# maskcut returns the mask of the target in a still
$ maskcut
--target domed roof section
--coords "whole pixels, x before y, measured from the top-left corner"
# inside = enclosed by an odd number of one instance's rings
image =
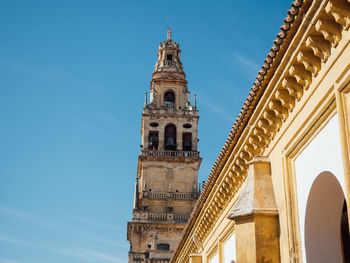
[[[167,36],[167,40],[163,41],[165,42],[160,43],[158,50],[158,60],[156,63],[154,72],[159,72],[163,71],[172,72],[183,72],[183,66],[180,60],[180,49],[179,44],[171,40],[171,30],[172,29],[168,28]]]

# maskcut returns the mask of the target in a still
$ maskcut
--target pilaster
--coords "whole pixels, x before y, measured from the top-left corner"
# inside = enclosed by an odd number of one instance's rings
[[[228,217],[235,221],[237,263],[252,262],[280,262],[279,251],[278,228],[279,228],[278,213],[275,200],[271,176],[270,161],[264,157],[256,157],[249,163],[248,175],[240,196]]]

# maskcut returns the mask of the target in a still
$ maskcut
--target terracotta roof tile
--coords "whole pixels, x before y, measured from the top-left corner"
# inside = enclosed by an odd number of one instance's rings
[[[300,9],[304,1],[302,0],[295,0],[291,5],[291,9],[287,11],[287,17],[283,20],[283,24],[280,28],[280,32],[276,35],[276,39],[273,41],[273,45],[258,74],[249,93],[249,95],[244,103],[243,107],[234,123],[229,135],[214,164],[206,182],[203,187],[203,190],[198,199],[191,214],[187,225],[184,231],[184,235],[175,252],[173,258],[177,255],[182,244],[186,238],[202,207],[206,201],[206,199],[219,174],[218,170],[223,164],[223,160],[227,158],[231,152],[229,152],[230,146],[233,148],[232,142],[241,134],[236,132],[241,128],[242,123],[249,121],[245,119],[248,111],[253,102],[259,99],[261,85],[273,62],[278,53],[283,42],[291,28]],[[247,119],[249,119],[249,115]]]

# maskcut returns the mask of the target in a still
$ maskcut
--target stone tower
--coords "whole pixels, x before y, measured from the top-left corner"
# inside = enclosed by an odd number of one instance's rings
[[[141,135],[142,139],[141,152],[138,158],[138,162],[132,221],[127,224],[127,238],[130,243],[130,248],[128,260],[129,263],[143,262],[164,263],[168,262],[179,241],[181,234],[199,194],[197,176],[201,161],[197,147],[198,143],[197,130],[199,117],[195,99],[193,107],[190,103],[190,94],[188,90],[186,76],[183,70],[183,66],[180,60],[180,49],[178,44],[171,39],[171,31],[168,27],[167,39],[159,45],[158,56],[150,86],[150,97],[148,102],[146,93],[144,106],[142,114]]]

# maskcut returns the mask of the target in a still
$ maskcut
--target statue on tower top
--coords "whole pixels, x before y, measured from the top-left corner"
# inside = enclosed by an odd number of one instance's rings
[[[168,24],[167,26],[167,40],[171,40],[171,30]]]
[[[167,40],[171,40],[171,30],[169,26],[168,20],[168,16],[167,19]]]

